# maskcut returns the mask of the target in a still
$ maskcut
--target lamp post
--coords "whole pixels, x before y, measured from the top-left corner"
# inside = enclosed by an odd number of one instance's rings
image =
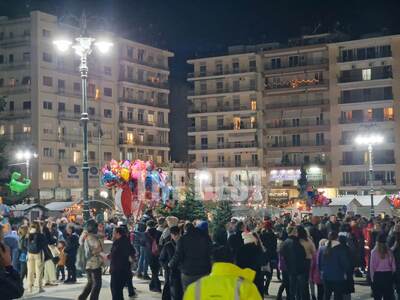
[[[370,193],[371,201],[371,207],[370,211],[371,217],[375,217],[374,208],[374,185],[373,181],[374,181],[373,159],[373,145],[377,145],[382,143],[384,139],[381,135],[372,134],[370,135],[361,135],[357,136],[355,140],[356,144],[361,145],[367,145],[368,149],[369,172]]]
[[[81,23],[81,35],[75,39],[75,43],[67,39],[54,40],[53,43],[60,52],[67,52],[72,47],[80,58],[80,64],[79,69],[81,78],[82,100],[82,108],[81,119],[83,138],[83,159],[82,163],[83,183],[83,218],[86,223],[90,218],[88,193],[89,185],[89,174],[88,151],[88,121],[89,121],[87,109],[88,108],[87,89],[88,63],[87,62],[88,57],[92,52],[94,44],[101,54],[107,53],[112,48],[113,44],[107,41],[96,41],[96,39],[88,36],[87,29],[86,18],[85,14],[82,14]]]
[[[35,153],[30,151],[30,150],[27,150],[23,151],[18,151],[16,154],[16,159],[19,161],[25,161],[24,163],[26,167],[26,177],[29,178],[30,176],[30,161],[32,158],[36,158],[39,156]],[[20,165],[18,164],[11,164],[14,165]],[[23,164],[22,162],[21,164]]]

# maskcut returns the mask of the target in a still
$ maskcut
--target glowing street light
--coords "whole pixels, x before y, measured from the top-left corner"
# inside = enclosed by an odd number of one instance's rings
[[[382,144],[384,140],[384,136],[377,134],[371,134],[367,135],[358,135],[355,139],[355,143],[359,145],[363,145],[368,147],[368,151],[369,171],[370,195],[371,199],[371,206],[370,211],[371,217],[375,217],[374,208],[374,186],[373,179],[374,181],[373,159],[373,146],[375,145]]]
[[[29,150],[23,150],[25,151],[20,150],[18,151],[17,151],[15,156],[17,161],[25,161],[26,169],[26,177],[28,177],[31,175],[29,174],[30,168],[30,160],[33,158],[37,158],[38,156],[36,153],[32,152]]]
[[[63,53],[67,52],[70,48],[74,49],[76,54],[80,57],[80,64],[79,68],[82,84],[81,86],[82,90],[82,109],[81,120],[83,131],[83,159],[82,163],[83,183],[83,217],[86,223],[90,217],[89,206],[89,197],[88,193],[89,187],[89,174],[88,151],[88,124],[89,118],[88,113],[87,84],[88,70],[87,57],[91,54],[94,47],[101,53],[104,54],[109,52],[113,46],[113,43],[109,41],[103,40],[96,41],[96,39],[88,36],[87,29],[86,18],[85,14],[82,14],[81,23],[81,35],[75,39],[75,43],[65,38],[53,41],[53,43],[58,50]]]

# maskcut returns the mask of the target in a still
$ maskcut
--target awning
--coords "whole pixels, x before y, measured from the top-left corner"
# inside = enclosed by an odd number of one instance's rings
[[[283,117],[283,119],[287,119],[300,118],[301,112],[301,111],[297,109],[298,110],[285,110],[283,113],[282,119]]]
[[[304,118],[306,118],[319,117],[319,116],[321,112],[321,108],[313,108],[309,109],[303,109],[302,112],[301,116]]]

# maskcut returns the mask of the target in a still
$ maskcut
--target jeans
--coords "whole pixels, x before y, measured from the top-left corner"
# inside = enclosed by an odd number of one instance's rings
[[[140,246],[140,251],[139,258],[138,269],[137,271],[138,275],[142,275],[147,276],[148,274],[148,269],[149,261],[148,256],[149,258],[148,251],[145,246]]]
[[[68,271],[67,281],[77,282],[76,281],[76,264],[75,266],[76,261],[76,257],[71,257],[67,256],[66,260],[66,264],[65,264]]]
[[[281,276],[282,274],[282,282],[280,286],[278,291],[277,298],[278,300],[282,299],[282,295],[284,290],[286,291],[286,299],[291,299],[290,294],[290,286],[289,275],[286,271],[282,271]]]
[[[27,276],[27,262],[20,262],[20,276],[22,280]]]
[[[127,281],[128,272],[119,271],[117,272],[112,272],[111,275],[111,280],[110,285],[112,297],[112,300],[123,300],[123,289]]]
[[[329,281],[325,280],[324,283],[324,299],[330,299],[332,294],[334,295],[334,300],[344,300],[344,295],[343,286],[345,285],[345,281]]]
[[[88,269],[86,270],[87,278],[87,283],[84,289],[80,295],[79,294],[78,300],[86,300],[90,293],[90,300],[98,300],[102,284],[102,270],[103,269],[100,268],[96,269]]]
[[[128,295],[130,296],[134,295],[135,292],[134,289],[132,281],[132,272],[130,271],[125,275],[127,276],[127,280],[126,284],[128,289]]]
[[[290,299],[303,300],[309,300],[309,296],[308,275],[309,277],[308,272],[307,274],[291,275],[289,275],[289,281]]]
[[[375,300],[379,300],[383,299],[386,300],[390,300],[394,299],[393,280],[393,276],[392,272],[376,272],[375,271],[372,285],[373,295]]]
[[[149,289],[152,291],[161,292],[161,283],[158,276],[159,276],[160,266],[159,262],[158,261],[158,257],[152,257],[150,265],[151,270],[152,274],[150,283],[149,284]]]

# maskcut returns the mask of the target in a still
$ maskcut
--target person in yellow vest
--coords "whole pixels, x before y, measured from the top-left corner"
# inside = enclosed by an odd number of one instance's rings
[[[214,261],[210,275],[201,278],[195,282],[189,285],[184,295],[184,300],[207,300],[212,299],[225,300],[260,300],[262,299],[255,284],[253,282],[256,272],[248,268],[242,269],[233,264],[233,260],[232,255],[227,247],[221,246],[213,251],[213,261]]]

